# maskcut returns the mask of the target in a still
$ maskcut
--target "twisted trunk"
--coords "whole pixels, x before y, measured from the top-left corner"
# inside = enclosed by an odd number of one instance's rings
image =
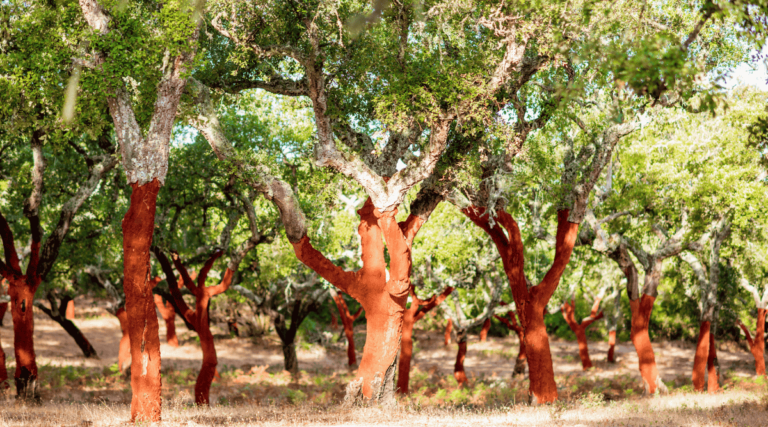
[[[387,405],[394,404],[394,378],[396,359],[400,344],[404,309],[410,287],[411,245],[414,237],[424,221],[416,216],[410,215],[407,220],[399,224],[395,221],[396,209],[383,213],[375,209],[370,197],[358,212],[361,220],[358,230],[361,240],[363,268],[356,272],[345,271],[334,265],[312,246],[306,235],[293,244],[297,258],[332,284],[358,301],[366,312],[367,324],[367,335],[363,356],[355,379],[347,386],[347,401],[358,400],[361,394],[366,400],[383,403]],[[389,279],[387,279],[383,237],[386,242],[390,260]]]
[[[156,179],[143,185],[133,183],[129,208],[122,222],[123,238],[125,309],[127,314],[131,356],[131,384],[132,392],[131,413],[133,421],[159,421],[161,410],[161,389],[159,328],[151,286],[149,280],[149,253],[153,235],[157,196],[160,188],[160,182]]]

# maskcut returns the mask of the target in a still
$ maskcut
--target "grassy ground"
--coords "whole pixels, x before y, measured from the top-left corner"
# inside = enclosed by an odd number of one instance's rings
[[[658,397],[644,397],[635,380],[627,375],[605,378],[586,373],[557,377],[561,400],[553,405],[531,407],[526,404],[527,379],[475,378],[468,388],[458,388],[453,378],[437,372],[414,372],[412,379],[413,395],[399,398],[398,410],[387,411],[377,408],[344,408],[340,404],[350,373],[326,375],[303,372],[298,378],[263,366],[244,371],[224,367],[212,390],[216,402],[211,409],[194,408],[190,394],[196,375],[192,370],[168,370],[163,373],[164,412],[162,425],[187,427],[217,425],[251,426],[294,425],[409,425],[464,426],[468,425],[557,426],[763,426],[768,424],[768,385],[765,380],[724,375],[723,390],[715,395],[694,393],[685,379],[667,382],[671,390],[669,395]],[[44,400],[40,406],[20,406],[7,394],[0,415],[0,426],[108,426],[125,425],[129,417],[130,391],[127,380],[113,369],[41,366],[40,378]]]

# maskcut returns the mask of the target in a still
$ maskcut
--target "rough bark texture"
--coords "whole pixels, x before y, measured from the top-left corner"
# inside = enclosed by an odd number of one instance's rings
[[[480,342],[486,342],[488,333],[491,325],[491,318],[487,318],[483,324],[483,325],[479,334],[479,338]]]
[[[593,367],[592,363],[589,356],[588,345],[586,334],[586,329],[595,321],[600,319],[604,316],[602,311],[598,312],[599,306],[601,301],[599,297],[595,302],[589,316],[578,323],[575,318],[575,305],[573,299],[570,303],[566,302],[561,306],[562,314],[571,329],[576,335],[579,349],[579,354],[584,371]]]
[[[415,287],[412,283],[410,291],[412,300],[411,305],[404,311],[401,341],[400,355],[398,367],[397,392],[401,394],[409,394],[409,386],[410,370],[413,351],[413,330],[415,323],[422,319],[429,311],[440,304],[453,292],[453,288],[449,287],[440,294],[433,295],[430,299],[420,300],[415,293]]]
[[[332,296],[338,310],[340,319],[341,319],[348,345],[347,344],[348,366],[353,366],[357,364],[356,353],[354,339],[354,322],[360,315],[364,307],[360,307],[358,311],[354,314],[350,313],[347,305],[343,298],[342,294],[334,292]]]
[[[175,323],[175,310],[172,304],[168,301],[164,301],[162,296],[156,294],[154,297],[155,304],[166,325],[166,340],[168,344],[174,347],[178,347],[179,345],[178,338],[176,334]]]
[[[764,353],[765,349],[764,333],[766,312],[766,308],[758,308],[757,313],[757,323],[755,335],[752,337],[747,326],[740,321],[739,320],[738,324],[744,332],[751,352],[755,360],[755,365],[756,375],[761,376],[766,376]]]
[[[425,220],[411,214],[402,224],[395,221],[396,209],[383,213],[376,210],[370,198],[358,212],[361,220],[358,230],[361,240],[363,268],[356,272],[345,271],[334,265],[312,246],[307,235],[293,245],[298,259],[332,284],[358,301],[366,312],[367,326],[367,337],[363,356],[356,378],[347,388],[347,402],[358,400],[360,392],[366,399],[394,405],[394,374],[396,358],[400,345],[403,314],[410,286],[411,255],[410,250],[413,239]],[[387,279],[383,236],[390,258],[389,281]]]
[[[502,209],[496,211],[497,217],[493,224],[485,208],[472,206],[461,211],[491,237],[499,252],[524,331],[524,340],[528,359],[530,382],[530,395],[533,403],[554,402],[557,398],[557,393],[548,338],[544,321],[544,309],[558,285],[563,272],[568,263],[576,240],[579,224],[570,222],[568,209],[558,211],[558,225],[555,243],[555,257],[552,265],[540,284],[528,289],[523,270],[524,262],[523,244],[518,225],[511,215]],[[502,230],[503,225],[509,237]]]
[[[159,328],[152,291],[152,284],[149,280],[150,250],[153,235],[157,196],[160,188],[160,181],[154,180],[144,185],[131,184],[132,190],[129,208],[122,222],[123,236],[125,309],[127,313],[131,352],[131,386],[132,390],[131,417],[132,421],[156,422],[160,420],[161,406],[160,344],[158,332]]]

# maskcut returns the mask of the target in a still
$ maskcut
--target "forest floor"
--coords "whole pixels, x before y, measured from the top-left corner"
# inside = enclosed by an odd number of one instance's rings
[[[221,378],[214,382],[211,392],[212,409],[193,408],[191,395],[202,355],[196,337],[177,319],[181,347],[175,348],[165,344],[165,324],[160,320],[164,407],[164,425],[192,427],[206,425],[444,425],[583,426],[705,426],[714,425],[755,426],[768,424],[768,382],[754,376],[754,362],[750,353],[732,343],[721,345],[718,351],[723,389],[714,396],[692,392],[690,377],[694,352],[694,344],[682,342],[655,342],[654,348],[661,376],[671,393],[661,397],[645,397],[637,368],[637,357],[630,342],[617,345],[618,364],[606,363],[607,343],[589,342],[594,369],[582,371],[576,342],[553,340],[552,349],[560,400],[555,406],[531,407],[527,405],[528,378],[510,378],[519,346],[515,337],[488,337],[488,342],[479,342],[477,336],[471,336],[465,365],[470,382],[467,388],[459,388],[452,375],[457,346],[444,346],[441,332],[415,331],[416,341],[411,379],[411,396],[400,398],[398,410],[387,412],[377,408],[342,408],[345,384],[355,375],[346,365],[345,340],[332,344],[301,344],[298,351],[301,374],[294,378],[284,371],[281,346],[276,336],[268,335],[256,338],[235,338],[214,326]],[[15,405],[10,391],[0,398],[0,426],[94,426],[123,425],[129,416],[130,385],[117,369],[117,352],[120,335],[119,323],[98,304],[78,300],[76,323],[97,350],[100,359],[84,359],[79,349],[60,326],[35,310],[35,342],[43,404],[34,408]],[[8,312],[0,332],[10,375],[14,367],[11,320]],[[365,339],[364,326],[355,328],[359,361]]]

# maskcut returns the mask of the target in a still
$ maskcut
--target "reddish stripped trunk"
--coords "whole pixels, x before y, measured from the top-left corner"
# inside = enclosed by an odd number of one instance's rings
[[[0,303],[0,326],[3,326],[4,316],[7,311],[9,303]]]
[[[638,355],[639,363],[639,367],[647,392],[650,394],[656,393],[658,373],[655,358],[648,331],[649,323],[655,297],[643,294],[639,300],[630,300],[631,314],[631,339]]]
[[[755,365],[756,375],[761,376],[766,375],[764,353],[765,348],[764,335],[766,309],[762,308],[758,308],[757,313],[757,324],[754,338],[752,337],[748,328],[743,323],[739,321],[738,324],[745,333],[750,350],[755,360]]]
[[[149,267],[149,253],[153,235],[157,196],[160,188],[159,180],[155,179],[145,185],[131,184],[132,190],[130,206],[122,222],[124,259],[124,288],[126,300],[125,309],[127,313],[131,352],[131,386],[132,390],[131,415],[131,422],[159,422],[161,411],[161,391],[159,326],[157,319],[151,285],[148,279]]]
[[[609,348],[608,352],[607,361],[610,363],[615,363],[615,353],[616,335],[616,331],[614,330],[609,332]]]
[[[166,340],[168,344],[174,347],[178,347],[179,344],[175,328],[175,311],[172,305],[168,301],[164,301],[161,295],[154,295],[155,304],[166,325]]]
[[[575,334],[577,339],[579,350],[579,355],[583,366],[583,370],[587,370],[593,367],[592,363],[589,356],[588,345],[586,334],[586,329],[595,321],[603,317],[603,313],[598,311],[600,302],[599,298],[594,304],[590,316],[584,319],[581,323],[577,323],[575,319],[575,305],[573,300],[569,303],[565,302],[561,307],[562,314],[571,329]]]
[[[8,381],[8,375],[6,367],[6,356],[4,351],[2,348],[2,343],[0,340],[0,389],[4,390],[10,388]]]
[[[124,308],[120,308],[115,314],[119,321],[122,335],[119,345],[118,358],[118,367],[121,372],[125,372],[130,367],[131,361],[131,355],[130,338],[128,328],[128,320],[127,313]]]
[[[717,374],[715,365],[716,355],[714,336],[711,332],[711,325],[709,321],[705,321],[700,323],[700,329],[694,361],[692,376],[692,382],[696,391],[704,391],[704,387],[707,386],[709,394],[713,394],[719,389]]]
[[[480,332],[479,335],[480,342],[486,342],[488,333],[491,325],[491,319],[489,318],[484,321],[484,322]]]
[[[452,326],[452,320],[448,319],[446,324],[444,336],[444,346],[448,346],[449,345],[451,340]]]
[[[74,300],[69,300],[67,304],[66,310],[65,313],[65,319],[70,320],[74,320],[75,318],[75,309]]]
[[[416,322],[420,320],[433,308],[441,304],[454,289],[450,287],[439,295],[434,295],[430,298],[426,300],[419,300],[415,293],[415,286],[411,284],[411,291],[412,301],[410,307],[406,309],[403,316],[403,320],[400,355],[398,367],[397,392],[401,394],[408,394],[411,362],[413,349],[413,329]]]
[[[496,221],[491,225],[489,216],[485,209],[472,206],[461,211],[491,237],[501,256],[503,265],[524,331],[524,340],[528,359],[530,382],[529,393],[533,404],[547,403],[555,401],[558,395],[555,381],[550,348],[544,320],[544,311],[551,297],[559,284],[560,279],[572,253],[578,231],[579,224],[568,222],[569,210],[558,210],[558,224],[555,248],[555,255],[552,265],[540,284],[528,289],[524,273],[524,249],[518,225],[511,215],[502,209],[498,210]]]
[[[363,309],[362,306],[355,314],[351,314],[346,303],[343,298],[342,294],[336,293],[333,298],[339,312],[339,316],[341,319],[348,345],[347,348],[348,362],[348,366],[353,366],[357,364],[354,337],[354,322],[360,315]]]
[[[39,400],[37,380],[38,371],[33,339],[34,327],[33,306],[34,294],[37,287],[31,288],[25,281],[17,284],[11,279],[9,291],[11,298],[11,309],[13,321],[14,339],[14,351],[16,359],[15,381],[18,396],[24,400]]]
[[[358,301],[366,312],[367,324],[367,337],[363,355],[356,377],[348,389],[348,398],[356,398],[360,392],[365,398],[390,404],[394,401],[394,381],[395,363],[400,344],[403,316],[410,286],[411,248],[412,241],[424,220],[411,214],[405,222],[397,223],[395,219],[396,209],[383,213],[376,210],[370,198],[358,212],[361,220],[358,230],[361,240],[363,268],[356,272],[345,271],[332,263],[313,247],[306,235],[293,245],[297,258],[332,284]],[[390,257],[389,279],[387,279],[387,265],[384,255],[384,240]]]
[[[527,362],[527,356],[524,337],[524,331],[517,321],[514,312],[511,311],[507,313],[509,319],[496,315],[493,316],[506,325],[509,329],[514,331],[517,335],[519,342],[519,350],[515,365],[513,372],[513,376],[524,375]],[[507,305],[506,303],[502,302],[501,305]]]
[[[464,367],[464,363],[467,351],[467,345],[466,334],[463,334],[463,337],[458,338],[458,350],[455,364],[454,369],[454,376],[458,383],[460,387],[466,386],[468,381],[465,371]]]

